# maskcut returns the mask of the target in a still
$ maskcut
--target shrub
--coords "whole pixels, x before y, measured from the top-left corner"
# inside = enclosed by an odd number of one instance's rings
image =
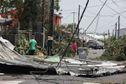
[[[105,51],[101,57],[101,59],[107,60],[111,60],[120,61],[126,60],[126,36],[122,37],[118,38],[120,39],[116,39],[112,37],[106,40],[105,43]]]

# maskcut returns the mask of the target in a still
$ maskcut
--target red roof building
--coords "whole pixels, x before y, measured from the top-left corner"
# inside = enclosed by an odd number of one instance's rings
[[[61,21],[62,17],[60,15],[56,14],[54,14],[53,21],[55,26],[60,26],[61,25]]]

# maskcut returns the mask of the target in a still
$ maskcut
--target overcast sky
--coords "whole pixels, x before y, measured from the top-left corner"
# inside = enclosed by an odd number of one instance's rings
[[[126,0],[108,0],[106,4],[102,10],[99,16],[99,20],[97,17],[96,19],[93,24],[92,24],[88,30],[88,32],[93,32],[97,31],[95,32],[100,33],[107,32],[109,29],[111,33],[112,31],[115,27],[114,27],[116,22],[117,22],[119,14],[121,18],[121,28],[126,28]],[[73,17],[72,12],[76,12],[75,17],[75,21],[77,24],[78,12],[77,14],[78,10],[78,5],[81,5],[81,13],[82,11],[85,6],[87,0],[61,0],[60,3],[61,8],[62,12],[62,16],[63,16],[62,20],[62,24],[72,23],[73,21]],[[101,0],[103,2],[100,2],[100,0],[94,0],[90,0],[88,7],[82,20],[80,26],[81,29],[82,27],[82,30],[86,29],[88,25],[89,25],[100,9],[105,1],[106,0]],[[98,21],[98,25],[96,27],[96,25]]]

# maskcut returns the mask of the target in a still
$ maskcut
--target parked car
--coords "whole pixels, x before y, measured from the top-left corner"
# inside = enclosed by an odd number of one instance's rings
[[[97,41],[93,40],[89,40],[87,43],[87,45],[89,48],[96,49],[103,49],[104,47],[105,46],[101,43]]]

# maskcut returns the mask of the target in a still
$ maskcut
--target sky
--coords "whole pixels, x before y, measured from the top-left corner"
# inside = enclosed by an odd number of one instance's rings
[[[118,20],[118,16],[120,16],[120,24],[121,28],[126,28],[126,0],[108,0],[106,4],[101,11],[99,16],[95,19],[93,23],[89,28],[87,31],[87,32],[100,33],[105,33],[103,32],[107,33],[109,29],[110,33],[112,33],[115,28],[115,24]],[[60,0],[60,8],[62,15],[63,19],[62,17],[62,24],[66,24],[73,23],[73,19],[75,19],[76,24],[78,20],[78,7],[80,4],[81,13],[84,8],[87,1],[88,0]],[[80,24],[81,33],[82,32],[88,27],[88,26],[94,18],[102,6],[105,1],[106,0],[90,0],[87,8],[83,18]],[[75,18],[73,18],[73,13],[71,12],[75,12]]]

